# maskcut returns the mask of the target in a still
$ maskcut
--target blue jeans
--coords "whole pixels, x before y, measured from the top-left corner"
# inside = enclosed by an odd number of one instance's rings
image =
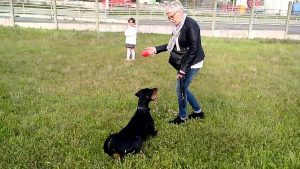
[[[190,69],[187,73],[184,79],[177,79],[176,86],[176,91],[178,99],[179,111],[179,116],[182,118],[186,118],[187,116],[187,101],[191,105],[194,111],[199,111],[201,108],[200,104],[199,104],[194,96],[190,91],[188,88],[193,78],[197,73],[199,71],[198,67],[197,69]]]

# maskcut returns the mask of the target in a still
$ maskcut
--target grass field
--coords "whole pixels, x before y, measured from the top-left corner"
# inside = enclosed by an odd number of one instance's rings
[[[191,89],[201,102],[203,109],[206,113],[206,120],[192,120],[182,126],[168,125],[168,120],[174,119],[177,108],[175,89],[176,73],[167,62],[169,56],[165,53],[147,58],[137,57],[136,62],[125,62],[124,36],[120,33],[105,33],[70,31],[55,31],[0,27],[0,168],[152,168],[281,168],[300,169],[300,42],[289,41],[202,38],[206,56],[204,67],[191,85]],[[138,99],[133,94],[144,87],[158,87],[158,103],[151,103],[151,109],[159,135],[148,140],[139,154],[130,155],[122,161],[114,160],[105,154],[102,148],[104,140],[110,133],[118,131],[125,126],[135,111]],[[166,43],[169,37],[165,35],[147,34],[139,34],[137,52],[140,53],[144,47]]]

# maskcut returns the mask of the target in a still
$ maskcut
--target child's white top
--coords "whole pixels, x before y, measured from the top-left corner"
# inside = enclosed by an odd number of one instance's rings
[[[130,26],[130,24],[125,32],[126,40],[126,42],[124,43],[128,44],[132,44],[136,45],[137,31],[136,27]]]

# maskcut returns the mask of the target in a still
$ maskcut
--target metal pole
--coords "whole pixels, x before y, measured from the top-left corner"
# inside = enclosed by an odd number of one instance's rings
[[[53,6],[54,18],[55,29],[58,29],[58,25],[57,14],[56,1],[56,0],[51,1],[53,2]]]
[[[99,30],[99,5],[98,0],[95,1],[96,5],[96,29],[98,33]]]
[[[213,16],[211,32],[212,30],[212,35],[214,38],[215,24],[216,16],[217,2],[219,0],[215,0],[214,3]]]
[[[250,19],[248,33],[248,38],[252,37],[250,36],[251,34],[252,29],[253,19],[255,8],[255,4],[256,0],[252,0],[252,7]]]
[[[14,13],[13,0],[10,0],[10,4],[11,12],[10,11],[11,15],[11,26],[14,27],[15,27],[15,22]]]
[[[292,1],[289,1],[288,8],[287,16],[286,21],[286,25],[284,39],[287,39],[288,30],[289,26],[289,22],[291,13],[292,5],[293,4]]]

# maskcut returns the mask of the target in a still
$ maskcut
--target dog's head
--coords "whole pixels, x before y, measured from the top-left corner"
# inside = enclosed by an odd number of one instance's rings
[[[139,90],[135,95],[140,98],[142,98],[148,100],[153,101],[157,99],[157,90],[159,89],[155,88],[150,88],[152,89],[148,88],[144,88],[144,89]]]

